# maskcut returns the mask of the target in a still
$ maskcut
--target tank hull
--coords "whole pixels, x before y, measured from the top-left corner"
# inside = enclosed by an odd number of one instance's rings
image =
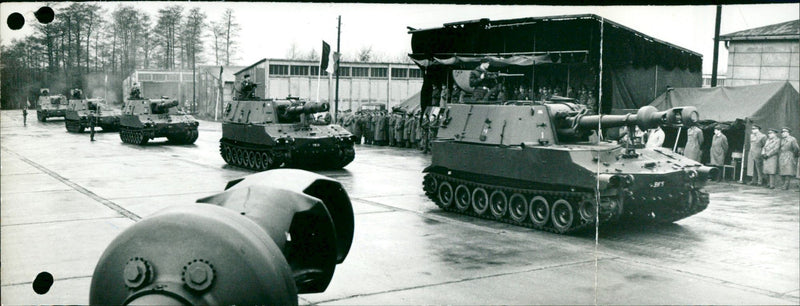
[[[305,169],[339,169],[344,167],[352,161],[355,155],[351,134],[338,125],[305,126],[298,124],[242,124],[226,122],[222,124],[223,133],[220,143],[220,153],[226,163],[239,167],[261,171],[281,167]]]
[[[199,136],[198,128],[199,122],[193,117],[173,108],[178,105],[177,100],[169,100],[165,98],[148,100],[134,99],[128,100],[120,118],[120,138],[125,143],[143,145],[156,138],[166,137],[171,144],[193,144]]]
[[[89,115],[85,112],[67,111],[65,114],[65,126],[68,132],[79,133],[83,132],[86,129],[91,127],[91,124],[89,120]],[[115,132],[120,130],[120,115],[116,115],[105,115],[95,118],[96,121],[95,126],[101,128],[106,132]]]
[[[64,117],[66,112],[65,109],[41,109],[37,110],[37,118],[38,120],[43,122],[50,118],[57,117]]]
[[[593,225],[598,221],[608,223],[624,220],[644,220],[656,222],[673,222],[704,211],[708,204],[708,194],[701,190],[704,177],[693,179],[701,165],[680,156],[653,150],[643,151],[637,160],[606,161],[601,157],[600,168],[594,156],[600,155],[617,156],[621,148],[615,145],[526,147],[504,147],[463,143],[452,141],[435,141],[433,145],[432,165],[425,169],[424,188],[427,196],[440,207],[446,210],[558,233],[571,233]],[[608,177],[627,178],[624,184]],[[664,154],[669,154],[670,163],[663,162]]]

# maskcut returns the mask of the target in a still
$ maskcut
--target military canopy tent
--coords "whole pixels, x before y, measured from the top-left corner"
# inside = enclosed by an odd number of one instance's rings
[[[408,114],[412,114],[420,110],[420,92],[417,93],[408,98],[404,101],[398,105],[392,108],[392,112],[403,112]]]
[[[701,122],[709,122],[704,130],[706,145],[701,147],[705,152],[710,145],[711,139],[709,133],[715,123],[723,123],[728,127],[723,131],[728,138],[730,152],[747,152],[748,148],[743,148],[743,144],[749,144],[749,131],[753,123],[759,125],[764,133],[770,128],[779,129],[783,127],[789,127],[796,136],[800,131],[800,95],[789,82],[778,82],[755,85],[730,87],[700,88],[675,88],[663,94],[650,104],[661,110],[682,106],[692,106],[696,107],[700,115]],[[745,154],[744,161],[748,160]],[[685,133],[681,137],[685,138]]]
[[[432,98],[427,94],[440,84],[450,84],[449,73],[454,69],[473,69],[478,66],[480,57],[490,57],[494,63],[505,66],[512,73],[525,73],[524,84],[520,85],[536,91],[541,88],[558,89],[561,94],[586,89],[596,102],[600,96],[603,113],[609,113],[612,109],[629,109],[644,106],[666,90],[667,86],[676,87],[700,87],[702,80],[701,72],[702,56],[698,53],[659,40],[597,15],[585,14],[579,15],[537,17],[503,20],[484,19],[449,23],[440,28],[410,30],[413,53],[409,55],[425,73],[421,101],[423,107],[431,104]]]

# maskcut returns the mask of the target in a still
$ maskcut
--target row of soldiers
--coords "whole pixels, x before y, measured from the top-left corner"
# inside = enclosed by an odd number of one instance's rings
[[[435,118],[418,112],[407,114],[403,112],[395,112],[389,113],[385,111],[356,112],[344,111],[337,119],[337,123],[352,133],[357,139],[356,144],[363,144],[412,148],[418,149],[427,154],[430,150],[430,140],[435,136],[438,124]]]

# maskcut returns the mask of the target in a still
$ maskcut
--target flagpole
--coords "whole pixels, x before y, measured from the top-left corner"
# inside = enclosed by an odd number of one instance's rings
[[[316,102],[319,102],[320,84],[321,80],[322,64],[322,57],[326,56],[323,53],[321,57],[318,71],[318,77],[316,98]]]

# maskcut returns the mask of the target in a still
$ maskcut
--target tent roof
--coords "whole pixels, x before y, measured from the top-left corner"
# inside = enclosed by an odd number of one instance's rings
[[[800,94],[787,82],[779,82],[745,86],[704,88],[676,88],[663,94],[655,99],[650,105],[654,106],[660,110],[681,106],[693,106],[697,108],[701,120],[711,120],[719,122],[730,122],[739,119],[747,119],[762,126],[762,129],[788,126],[794,131],[800,130]]]
[[[398,105],[392,108],[392,112],[396,109],[402,110],[407,113],[414,113],[420,109],[420,100],[421,92],[417,92],[417,93],[408,98]]]

